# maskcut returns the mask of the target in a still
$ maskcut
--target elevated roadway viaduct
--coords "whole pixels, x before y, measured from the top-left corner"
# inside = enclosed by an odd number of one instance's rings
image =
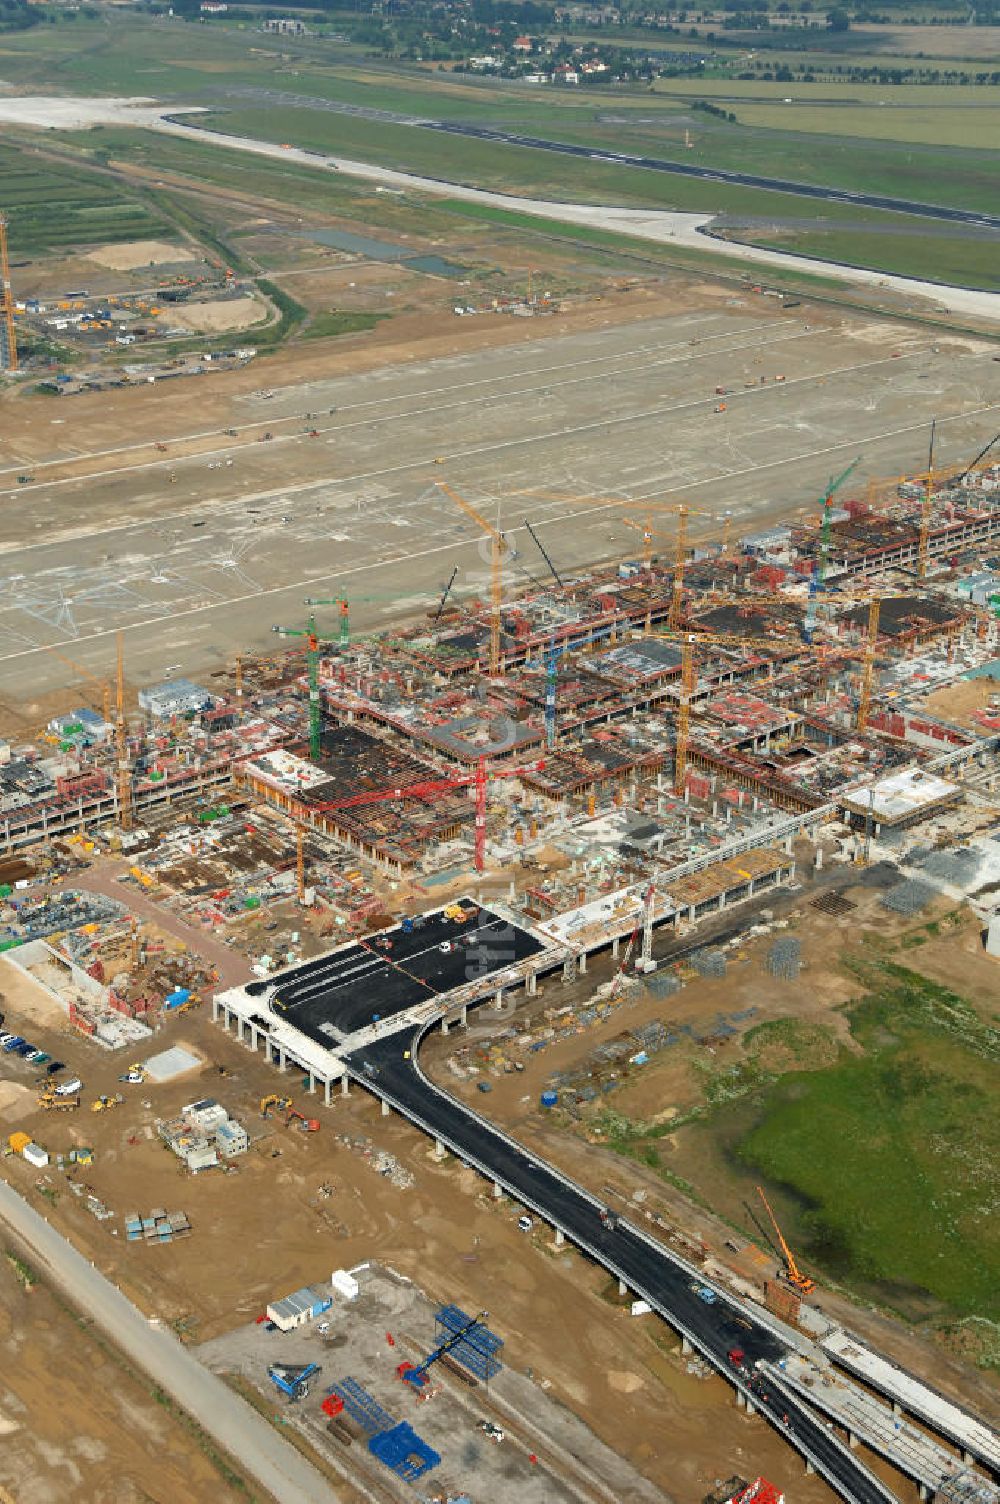
[[[601,1221],[602,1204],[596,1197],[430,1081],[417,1061],[420,1044],[430,1024],[373,1043],[343,1058],[347,1074],[436,1140],[437,1144],[492,1181],[498,1194],[505,1193],[555,1227],[557,1240],[568,1239],[642,1299],[680,1335],[687,1349],[696,1351],[735,1386],[739,1404],[765,1417],[803,1457],[808,1469],[821,1475],[847,1504],[894,1504],[896,1496],[833,1431],[793,1394],[780,1391],[756,1365],[781,1363],[796,1338],[764,1312],[706,1281],[696,1269],[634,1225],[620,1219],[612,1230]],[[737,1347],[744,1355],[738,1367],[727,1356]]]

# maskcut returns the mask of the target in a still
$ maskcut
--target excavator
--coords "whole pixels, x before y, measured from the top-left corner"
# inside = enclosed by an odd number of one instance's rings
[[[785,1261],[785,1277],[792,1286],[802,1294],[811,1294],[815,1288],[815,1282],[799,1270],[793,1254],[782,1233],[774,1214],[762,1188],[758,1184],[756,1188],[776,1233]]]
[[[320,1130],[321,1125],[318,1119],[311,1119],[292,1107],[285,1117],[285,1126],[289,1127],[294,1121],[298,1123],[302,1132],[307,1133],[314,1133]]]
[[[282,1112],[288,1111],[292,1106],[292,1100],[287,1097],[280,1096],[276,1094],[271,1094],[261,1099],[260,1104],[260,1116],[265,1119],[269,1118],[272,1109]]]

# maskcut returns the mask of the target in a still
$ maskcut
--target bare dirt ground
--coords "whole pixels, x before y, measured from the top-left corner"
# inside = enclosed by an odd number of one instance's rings
[[[1,1495],[19,1504],[63,1504],[70,1498],[95,1504],[169,1504],[181,1499],[196,1504],[228,1504],[246,1498],[226,1483],[182,1423],[43,1285],[27,1287],[8,1257],[0,1257],[0,1439],[0,1482],[8,1491]]]
[[[154,265],[190,262],[197,259],[191,251],[170,243],[149,240],[107,245],[93,250],[83,259],[96,261],[100,265],[113,270],[127,270]]]
[[[170,322],[198,332],[213,333],[247,329],[266,320],[266,311],[253,296],[236,299],[223,299],[200,302],[191,302],[171,308],[169,316]]]
[[[906,56],[922,56],[961,59],[975,59],[983,63],[1000,55],[1000,42],[995,27],[963,25],[913,26],[892,24],[884,25],[870,25],[855,22],[852,26],[852,33],[870,37],[879,50]]]
[[[987,711],[993,699],[1000,705],[1000,683],[992,678],[983,678],[962,680],[932,692],[924,702],[930,714],[940,716],[959,725],[974,727],[982,724],[973,717],[973,711]]]

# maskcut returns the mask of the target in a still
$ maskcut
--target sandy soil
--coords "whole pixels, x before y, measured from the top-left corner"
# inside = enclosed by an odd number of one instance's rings
[[[84,259],[92,260],[103,266],[113,270],[128,270],[149,265],[189,262],[198,259],[192,252],[169,243],[147,240],[126,243],[105,245],[90,252]]]
[[[198,1504],[226,1504],[246,1497],[226,1484],[186,1430],[113,1353],[103,1347],[45,1287],[36,1285],[26,1290],[7,1259],[0,1259],[0,1432],[11,1439],[0,1451],[0,1497],[22,1504],[61,1504],[72,1498],[94,1504],[172,1504],[176,1499]]]
[[[0,996],[4,1001],[4,1012],[9,1008],[16,1009],[18,1015],[26,1025],[34,1024],[59,1027],[66,1019],[65,1011],[46,989],[17,967],[6,956],[0,956]]]
[[[932,692],[924,703],[929,714],[939,716],[956,724],[982,729],[981,723],[973,718],[972,711],[987,711],[992,698],[1000,701],[1000,682],[987,678],[962,680]]]
[[[244,329],[266,321],[266,312],[255,298],[244,297],[237,299],[223,299],[201,302],[193,302],[172,307],[169,314],[170,322],[194,331],[210,333]]]
[[[35,1095],[31,1088],[21,1083],[5,1080],[0,1082],[0,1119],[5,1123],[14,1124],[36,1109]]]

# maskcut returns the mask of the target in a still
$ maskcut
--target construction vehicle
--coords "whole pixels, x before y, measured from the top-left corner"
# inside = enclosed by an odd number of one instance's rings
[[[124,1096],[119,1093],[114,1096],[101,1095],[91,1103],[91,1111],[97,1113],[111,1110],[124,1103]]]
[[[800,1271],[796,1263],[794,1256],[783,1235],[769,1203],[762,1188],[758,1185],[756,1189],[767,1212],[774,1229],[783,1254],[786,1266],[784,1276],[792,1286],[802,1294],[810,1294],[815,1288],[815,1282]]]
[[[397,1366],[397,1377],[419,1390],[423,1388],[428,1381],[428,1371],[437,1362],[485,1323],[489,1313],[483,1310],[459,1329],[453,1332],[416,1367],[407,1361]]]
[[[38,1105],[45,1110],[71,1111],[79,1109],[81,1105],[81,1100],[80,1096],[72,1097],[59,1097],[53,1092],[41,1095],[38,1099]]]
[[[275,1094],[271,1094],[260,1100],[260,1116],[265,1119],[269,1118],[272,1108],[283,1113],[292,1107],[292,1099]]]
[[[322,1371],[320,1365],[311,1362],[304,1364],[273,1364],[268,1367],[268,1376],[281,1393],[285,1395],[290,1403],[294,1403],[309,1396],[308,1380]]]
[[[140,1063],[136,1063],[129,1066],[127,1072],[118,1078],[120,1082],[128,1084],[142,1084],[147,1078],[147,1072],[144,1066]]]
[[[285,1128],[289,1127],[294,1121],[300,1125],[300,1131],[307,1133],[314,1133],[320,1130],[321,1125],[318,1119],[310,1119],[296,1109],[292,1108],[285,1117]]]

